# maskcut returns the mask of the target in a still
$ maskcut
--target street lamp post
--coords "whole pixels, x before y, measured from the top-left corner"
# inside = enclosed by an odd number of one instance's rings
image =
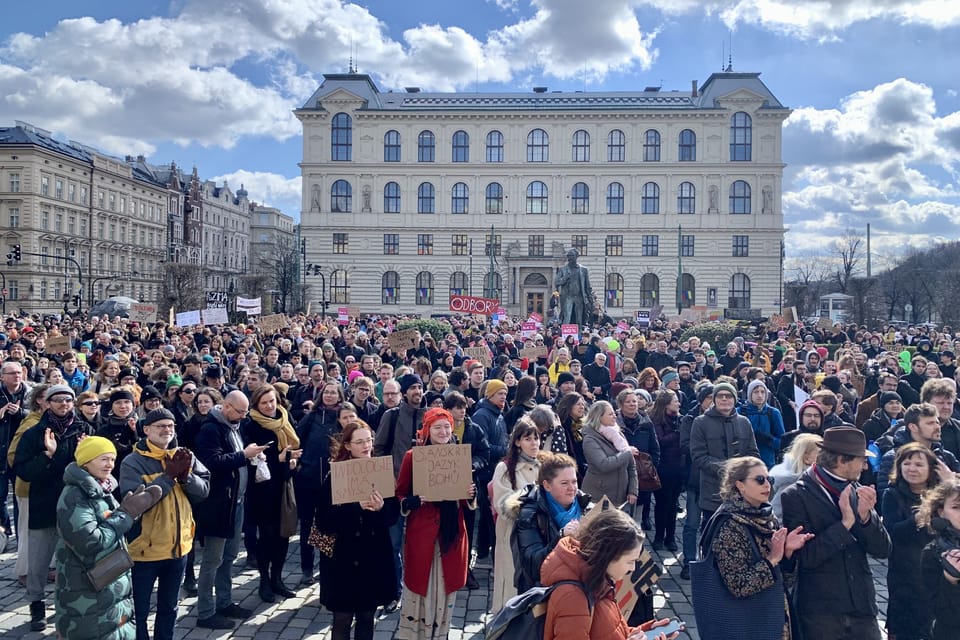
[[[321,301],[320,299],[322,317],[325,318],[327,305],[326,286],[325,275],[322,271],[322,266],[315,264],[306,264],[306,271],[312,270],[312,275],[321,277]]]

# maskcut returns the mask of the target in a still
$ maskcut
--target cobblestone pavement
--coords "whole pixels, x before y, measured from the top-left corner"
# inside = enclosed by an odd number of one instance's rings
[[[255,615],[231,631],[214,631],[196,628],[196,597],[185,597],[181,599],[175,638],[181,640],[233,638],[263,640],[330,639],[331,614],[318,604],[318,586],[298,588],[296,597],[270,604],[262,603],[257,595],[258,578],[256,570],[244,567],[245,556],[241,552],[234,569],[234,600],[255,610]],[[52,622],[52,584],[47,590],[48,629],[43,633],[29,632],[28,604],[14,574],[15,552],[0,553],[0,638],[31,640],[56,636]],[[680,566],[679,559],[669,551],[652,552],[665,569],[655,596],[655,607],[658,617],[680,618],[689,624],[687,637],[698,640],[690,597],[690,583],[679,578]],[[481,587],[476,591],[461,590],[458,594],[450,640],[483,640],[492,589],[490,566],[481,563],[475,571]],[[285,582],[293,590],[299,578],[299,555],[297,537],[291,540]],[[872,562],[881,615],[885,613],[887,596],[885,563]],[[375,640],[387,640],[393,637],[398,625],[398,613],[377,618]]]

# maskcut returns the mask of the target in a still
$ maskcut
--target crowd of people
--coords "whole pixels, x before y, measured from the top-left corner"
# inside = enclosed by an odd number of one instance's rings
[[[0,505],[0,529],[17,540],[16,573],[30,604],[31,630],[46,628],[45,586],[54,580],[55,626],[62,638],[173,638],[181,595],[197,596],[197,627],[227,630],[254,613],[233,599],[233,567],[239,556],[259,575],[258,598],[270,604],[318,583],[319,602],[333,614],[332,637],[372,639],[378,613],[401,612],[396,638],[447,638],[457,591],[477,588],[476,566],[492,565],[493,613],[531,587],[562,582],[547,606],[548,638],[645,638],[658,634],[652,598],[646,590],[627,620],[613,601],[614,582],[632,572],[643,545],[679,558],[682,579],[691,580],[700,637],[737,638],[748,632],[726,622],[731,610],[744,609],[761,638],[881,638],[869,557],[889,558],[887,628],[889,639],[960,638],[960,418],[954,350],[960,346],[949,328],[869,331],[859,327],[745,327],[726,345],[684,336],[680,325],[582,327],[579,336],[561,336],[559,326],[521,332],[520,322],[486,323],[472,317],[452,317],[445,335],[422,334],[410,349],[398,349],[389,337],[402,318],[380,316],[334,320],[300,315],[272,334],[257,325],[180,327],[107,319],[7,317],[0,335]],[[413,449],[454,443],[470,446],[473,485],[463,499],[432,501],[414,492]],[[331,463],[375,456],[392,456],[396,484],[391,492],[373,490],[359,503],[336,504],[332,497]],[[299,580],[284,583],[289,540],[299,534]],[[601,496],[615,506],[614,514],[581,521]],[[68,336],[70,348],[50,353],[46,341]],[[12,517],[7,507],[8,479],[14,486]]]

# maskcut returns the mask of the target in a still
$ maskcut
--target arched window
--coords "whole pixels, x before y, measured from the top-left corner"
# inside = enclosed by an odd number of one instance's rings
[[[338,113],[333,117],[331,125],[331,161],[350,161],[352,153],[352,119],[347,113]]]
[[[486,162],[497,163],[504,161],[504,138],[501,132],[495,130],[488,133],[486,139]]]
[[[399,131],[391,130],[384,135],[384,162],[401,162],[401,144]]]
[[[382,277],[382,304],[387,305],[394,305],[398,304],[400,285],[400,281],[397,272],[393,271],[386,271]]]
[[[338,213],[348,213],[352,211],[352,186],[345,180],[336,180],[331,187],[331,212]]]
[[[617,182],[614,182],[608,185],[607,194],[607,205],[606,209],[608,214],[624,214],[624,188],[622,184]]]
[[[330,295],[331,303],[336,304],[349,304],[349,290],[348,275],[346,271],[341,269],[337,269],[332,272],[330,276]]]
[[[462,182],[459,182],[453,185],[451,193],[451,212],[454,214],[464,214],[468,212],[468,203],[469,201],[468,188],[466,184]]]
[[[590,162],[590,137],[588,132],[584,130],[579,130],[574,133],[573,138],[572,162]]]
[[[613,129],[608,136],[608,162],[625,162],[625,136],[624,132],[618,129]]]
[[[648,182],[643,185],[642,192],[642,214],[659,214],[660,210],[660,192],[659,187],[656,183]]]
[[[728,308],[739,309],[746,309],[750,308],[751,287],[750,278],[745,274],[737,272],[733,274],[730,279],[728,302]]]
[[[623,307],[623,289],[624,283],[623,276],[615,272],[607,273],[606,280],[606,285],[605,306],[609,308],[618,308]]]
[[[695,279],[690,273],[683,273],[680,280],[677,293],[678,295],[678,308],[682,309],[689,308],[695,305],[695,298],[696,288]]]
[[[416,276],[416,305],[432,305],[434,296],[433,281],[433,274],[429,272],[423,271]]]
[[[644,133],[644,139],[643,160],[646,162],[660,162],[660,135],[658,131],[650,129]]]
[[[678,161],[696,161],[696,135],[691,129],[686,129],[680,132],[679,137]]]
[[[658,276],[652,273],[647,273],[642,276],[640,283],[640,307],[652,307],[658,304],[660,284]]]
[[[585,214],[589,212],[589,188],[587,184],[582,182],[578,182],[572,186],[571,200],[572,198],[571,212],[575,214]]]
[[[490,214],[503,214],[503,189],[501,185],[495,181],[487,185],[485,193],[485,213]]]
[[[732,183],[729,195],[729,205],[731,214],[751,214],[751,187],[746,181],[739,180]]]
[[[496,272],[487,272],[484,276],[483,293],[483,297],[500,300],[501,299],[502,281],[500,274]]]
[[[730,146],[730,161],[750,161],[752,154],[752,119],[746,112],[737,112],[731,117]]]
[[[453,134],[452,141],[452,162],[469,162],[469,136],[464,130],[458,130]]]
[[[678,199],[677,210],[679,214],[695,214],[695,186],[689,182],[682,182],[679,187],[678,194]]]
[[[528,135],[527,140],[527,162],[548,162],[549,141],[547,133],[542,129],[533,129]]]
[[[535,181],[528,184],[526,199],[526,212],[529,214],[547,214],[547,209],[548,195],[546,185],[540,181]]]
[[[469,295],[469,287],[467,274],[461,271],[455,271],[450,277],[449,292],[451,296],[456,295]]]
[[[418,162],[435,162],[435,138],[433,132],[426,130],[420,133],[418,137]]]
[[[399,183],[394,182],[389,182],[384,187],[384,213],[399,213],[401,200]]]
[[[435,213],[435,192],[433,184],[425,181],[418,187],[418,213],[423,214],[431,214]]]

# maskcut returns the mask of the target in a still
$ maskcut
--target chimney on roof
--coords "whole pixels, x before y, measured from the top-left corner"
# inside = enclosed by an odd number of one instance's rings
[[[544,86],[537,86],[533,87],[533,92],[536,93],[546,93],[548,89],[548,87]]]
[[[698,97],[698,81],[696,80],[692,80],[692,89],[691,94],[694,98]]]

